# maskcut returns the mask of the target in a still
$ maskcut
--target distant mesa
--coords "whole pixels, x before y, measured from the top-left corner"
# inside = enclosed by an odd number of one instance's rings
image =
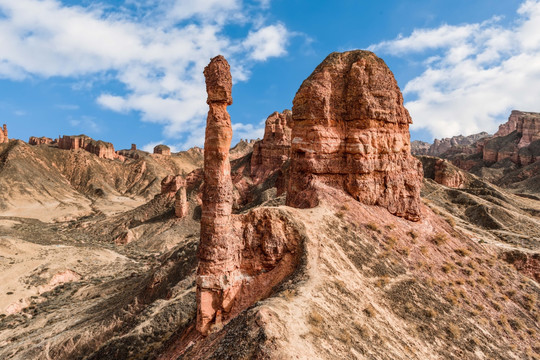
[[[5,124],[3,124],[3,128],[1,129],[0,130],[0,143],[5,143],[9,142],[8,135],[7,125]]]
[[[167,156],[171,155],[171,149],[166,145],[161,144],[154,147],[154,151],[153,149],[154,154],[167,155]]]
[[[73,150],[82,149],[94,154],[101,158],[111,159],[119,158],[115,151],[112,143],[106,142],[99,140],[97,141],[85,135],[81,135],[73,136],[64,135],[59,139],[58,144],[58,148],[66,150]]]

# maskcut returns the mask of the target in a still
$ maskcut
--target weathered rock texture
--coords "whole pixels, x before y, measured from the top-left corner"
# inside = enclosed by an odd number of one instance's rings
[[[61,149],[70,150],[83,149],[98,156],[98,157],[108,159],[114,159],[118,157],[115,151],[112,143],[106,142],[99,140],[97,141],[85,135],[71,136],[64,135],[59,139],[58,143],[58,147]]]
[[[0,130],[0,143],[6,143],[9,141],[8,136],[7,124],[3,124],[3,128],[1,129]]]
[[[231,217],[233,201],[233,186],[230,173],[229,151],[232,138],[232,128],[227,106],[232,104],[232,78],[230,72],[230,66],[224,57],[216,56],[204,70],[205,75],[209,109],[207,120],[204,151],[204,185],[202,199],[201,237],[198,256],[199,262],[197,284],[197,330],[204,334],[208,332],[213,321],[219,322],[224,313],[228,313],[238,290],[239,275],[238,271],[240,243],[231,239]]]
[[[426,155],[436,156],[440,156],[447,153],[461,153],[472,154],[477,152],[477,148],[476,143],[482,139],[488,138],[491,136],[486,132],[482,132],[480,133],[467,136],[460,135],[449,138],[435,139],[433,144],[430,146],[428,151]]]
[[[392,214],[412,220],[420,220],[420,191],[422,180],[422,170],[420,162],[410,155],[409,125],[411,121],[410,115],[403,105],[403,98],[396,81],[384,61],[369,51],[353,51],[342,53],[331,53],[302,84],[293,101],[293,118],[290,178],[286,204],[296,207],[312,207],[318,204],[316,186],[317,182],[343,189],[360,202],[371,205],[379,205],[388,209]]]
[[[29,138],[29,142],[27,142],[31,145],[53,144],[54,140],[50,138],[46,137],[35,137],[33,136]]]
[[[256,183],[268,177],[268,175],[277,170],[289,159],[291,144],[292,120],[292,112],[289,110],[285,110],[281,113],[275,112],[268,117],[265,124],[265,131],[263,139],[255,143],[253,147],[253,152],[251,160],[251,175]]]
[[[154,147],[154,154],[169,155],[171,155],[171,151],[169,147],[165,145],[156,145],[158,146]]]

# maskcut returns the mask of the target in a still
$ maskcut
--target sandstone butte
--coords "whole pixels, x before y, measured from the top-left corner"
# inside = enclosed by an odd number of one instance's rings
[[[304,208],[313,207],[318,204],[317,187],[322,184],[344,190],[363,204],[384,206],[392,214],[414,221],[420,220],[420,192],[422,181],[422,167],[420,162],[411,155],[409,128],[411,117],[403,105],[403,98],[393,74],[382,60],[370,51],[356,51],[330,54],[302,84],[293,101],[292,121],[291,169],[286,203],[290,206]]]
[[[196,327],[198,331],[204,334],[208,333],[212,323],[221,323],[221,317],[230,311],[235,297],[239,289],[240,274],[238,269],[240,246],[240,241],[232,240],[231,225],[231,219],[233,200],[233,187],[230,171],[229,150],[231,145],[232,135],[232,128],[227,106],[232,104],[232,78],[229,64],[223,56],[217,56],[211,60],[210,64],[204,69],[209,109],[207,119],[204,150],[204,181],[202,199],[202,210],[200,240],[198,257],[199,261],[197,273],[197,320]]]
[[[263,139],[255,143],[253,147],[253,152],[251,160],[251,176],[256,184],[261,182],[269,176],[273,172],[280,169],[283,164],[288,160],[291,146],[292,118],[292,112],[289,110],[285,110],[281,113],[275,112],[268,117],[265,123],[265,130]]]
[[[0,130],[0,144],[9,142],[8,135],[7,125],[5,124],[3,124],[3,128],[1,129]]]
[[[98,156],[98,157],[108,159],[114,159],[118,157],[115,151],[112,143],[101,141],[97,141],[85,135],[71,136],[65,135],[58,139],[58,147],[61,149],[70,150],[83,149]]]

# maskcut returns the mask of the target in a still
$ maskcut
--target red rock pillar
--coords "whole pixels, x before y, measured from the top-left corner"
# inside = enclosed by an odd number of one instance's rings
[[[199,259],[199,265],[197,275],[197,329],[203,334],[207,334],[213,324],[219,324],[231,309],[239,284],[240,277],[238,272],[240,247],[240,239],[236,240],[231,235],[231,227],[230,223],[233,203],[233,186],[230,174],[229,150],[231,145],[232,135],[232,128],[227,106],[232,104],[232,80],[229,64],[223,56],[214,57],[204,71],[208,96],[207,102],[209,107],[206,130],[204,152],[204,180],[202,202],[201,235],[198,255]]]
[[[188,210],[187,195],[185,186],[182,186],[178,191],[175,196],[175,213],[176,217],[180,218],[184,218],[187,214]]]

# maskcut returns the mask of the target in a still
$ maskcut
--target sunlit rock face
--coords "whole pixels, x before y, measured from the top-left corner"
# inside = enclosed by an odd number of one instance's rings
[[[342,53],[331,53],[302,84],[293,101],[292,118],[291,172],[286,204],[296,207],[312,207],[318,205],[317,182],[342,189],[359,201],[369,205],[377,205],[387,208],[392,214],[415,221],[420,219],[420,192],[422,177],[421,163],[411,155],[409,127],[412,119],[403,105],[403,98],[393,74],[382,60],[371,52],[358,50]]]

